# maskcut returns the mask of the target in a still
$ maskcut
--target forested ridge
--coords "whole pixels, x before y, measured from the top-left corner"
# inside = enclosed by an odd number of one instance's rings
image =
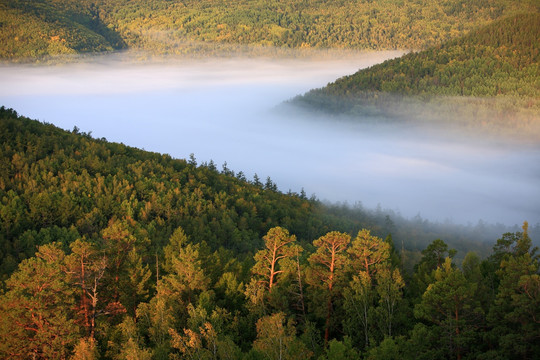
[[[408,124],[427,123],[432,129],[441,127],[445,130],[474,133],[537,144],[540,136],[540,13],[535,12],[528,14],[519,14],[496,21],[484,27],[470,32],[464,36],[424,50],[386,61],[337,80],[322,88],[312,90],[287,102],[305,110],[355,118],[367,123],[390,122]]]
[[[423,0],[345,1],[326,0],[308,1],[302,0],[272,1],[189,0],[179,1],[157,0],[39,0],[35,1],[3,0],[0,4],[0,59],[33,60],[53,55],[115,50],[125,48],[142,49],[155,53],[181,54],[197,52],[212,52],[213,46],[244,44],[258,47],[379,49],[421,49],[449,40],[502,17],[517,13],[538,11],[538,3],[534,0],[449,0],[438,2]]]
[[[0,358],[146,359],[388,359],[504,358],[513,359],[535,359],[540,353],[540,282],[538,256],[530,241],[540,225],[522,227],[490,239],[491,254],[486,257],[485,246],[455,234],[444,240],[429,237],[443,228],[421,221],[408,223],[393,214],[325,205],[302,194],[281,194],[270,178],[247,180],[244,174],[231,171],[225,163],[219,172],[213,162],[198,164],[193,156],[187,161],[108,142],[75,129],[70,132],[20,116],[13,110],[0,107],[0,246],[2,282],[0,301]],[[472,230],[481,240],[489,226],[480,224]]]
[[[423,51],[410,53],[402,57],[386,61],[348,76],[339,79],[323,88],[313,90],[295,99],[295,103],[338,112],[348,112],[363,101],[374,103],[384,101],[385,96],[415,96],[426,100],[429,96],[452,97],[501,98],[505,104],[513,102],[522,107],[539,110],[540,88],[540,13],[515,15],[495,22],[459,38]]]
[[[2,0],[0,4],[0,58],[13,60],[20,59],[26,60],[37,59],[50,55],[57,55],[109,51],[125,48],[126,46],[120,35],[102,21],[99,10],[92,1],[49,0],[26,1],[20,0]]]

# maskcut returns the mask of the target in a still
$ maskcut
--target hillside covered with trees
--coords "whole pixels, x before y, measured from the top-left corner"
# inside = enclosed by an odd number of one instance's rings
[[[484,245],[470,241],[484,238],[489,229],[484,223],[474,228],[468,240],[455,235],[444,239],[428,238],[443,228],[420,220],[407,223],[398,216],[322,204],[301,194],[282,194],[268,177],[264,185],[257,176],[249,182],[243,173],[234,173],[224,164],[220,172],[212,162],[198,165],[193,155],[187,162],[94,138],[74,128],[72,133],[19,116],[14,110],[1,107],[0,112],[0,254],[2,281],[0,300],[0,358],[72,359],[195,359],[377,359],[492,358],[533,359],[540,353],[540,293],[539,260],[530,238],[537,235],[540,224],[500,234],[490,240],[491,254],[486,257]],[[461,249],[477,249],[463,255]]]
[[[34,59],[50,55],[105,51],[125,48],[142,49],[157,53],[179,54],[211,51],[212,46],[229,45],[250,45],[295,48],[400,49],[421,49],[449,40],[502,17],[517,13],[538,11],[538,3],[533,0],[449,0],[438,2],[424,0],[344,1],[316,0],[258,1],[202,0],[173,1],[163,0],[39,0],[35,1],[5,0],[0,3],[0,59]]]
[[[499,120],[508,128],[525,128],[538,135],[538,122],[540,111],[540,13],[515,15],[495,22],[461,37],[419,52],[414,52],[359,71],[352,75],[343,77],[321,89],[316,89],[294,99],[292,103],[303,107],[332,113],[365,114],[376,108],[375,113],[407,118],[412,113],[418,115],[420,107],[435,107],[433,113],[446,114],[451,118],[465,118],[478,123]]]

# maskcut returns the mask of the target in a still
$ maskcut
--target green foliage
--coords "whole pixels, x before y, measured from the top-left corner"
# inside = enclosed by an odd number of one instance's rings
[[[530,13],[517,15],[495,22],[461,37],[420,52],[412,52],[402,57],[390,60],[358,72],[353,75],[344,77],[322,89],[312,93],[337,96],[359,96],[366,92],[382,92],[412,95],[480,96],[515,95],[522,96],[537,97],[540,91],[538,86],[540,54],[540,13]]]
[[[476,295],[477,284],[468,281],[460,270],[452,267],[451,258],[446,258],[444,264],[435,271],[435,281],[429,285],[422,297],[421,303],[415,306],[415,316],[436,325],[441,334],[439,345],[443,350],[444,356],[460,358],[466,354],[474,351],[472,344],[476,344],[478,340],[478,330],[483,319],[483,313]]]
[[[319,357],[319,360],[354,360],[359,358],[358,351],[354,348],[351,340],[349,337],[345,336],[342,342],[335,339],[331,340],[328,345],[323,356]]]
[[[295,48],[315,47],[320,48],[392,49],[398,48],[417,49],[441,43],[501,17],[521,11],[533,11],[539,7],[533,0],[494,0],[490,1],[452,0],[440,3],[426,0],[340,1],[319,0],[307,2],[303,0],[273,1],[188,0],[181,2],[162,0],[143,1],[109,0],[42,0],[36,1],[8,0],[0,5],[0,21],[1,59],[32,58],[69,53],[118,49],[127,46],[159,53],[176,53],[211,52],[223,45],[235,44]]]
[[[332,113],[340,113],[377,119],[386,117],[406,120],[413,118],[434,123],[438,121],[485,129],[487,125],[496,130],[501,127],[511,134],[512,128],[522,129],[521,133],[534,132],[535,140],[540,136],[537,125],[540,111],[540,12],[533,12],[509,17],[470,32],[466,35],[419,52],[414,52],[344,77],[320,89],[316,89],[294,99],[292,103],[311,109]]]
[[[72,134],[19,116],[12,110],[0,107],[0,246],[4,280],[0,300],[0,353],[1,358],[147,359],[192,358],[212,359],[265,358],[375,359],[492,358],[533,358],[538,352],[540,293],[539,265],[527,222],[520,232],[506,233],[497,242],[492,256],[484,260],[473,253],[466,254],[461,270],[450,263],[456,253],[440,238],[421,248],[421,236],[435,238],[436,228],[418,217],[412,223],[381,213],[373,215],[358,208],[328,207],[297,194],[283,195],[268,184],[267,188],[235,177],[225,167],[221,174],[210,164],[198,166],[182,161],[95,139],[75,129]],[[415,229],[407,255],[418,252],[419,264],[408,275],[401,267],[406,252],[398,253],[386,229],[400,233],[401,227]],[[359,227],[364,220],[374,231]],[[358,235],[350,242],[353,231]]]
[[[359,226],[356,220],[339,226],[336,216],[323,214],[321,204],[270,190],[265,190],[234,177],[223,175],[205,166],[194,167],[181,160],[175,160],[166,155],[152,154],[122,145],[92,139],[86,134],[69,133],[56,128],[23,118],[18,118],[14,111],[3,108],[0,114],[1,161],[0,184],[0,212],[2,248],[0,261],[5,274],[12,272],[17,263],[33,254],[36,246],[53,240],[67,245],[79,236],[96,239],[106,248],[121,279],[128,253],[134,248],[155,271],[155,253],[160,257],[169,237],[180,226],[194,244],[205,242],[213,252],[223,247],[244,255],[239,260],[249,259],[262,242],[261,237],[272,227],[284,223],[302,242],[311,238],[311,234],[322,235],[327,227],[345,230]],[[168,271],[169,262],[167,254],[164,271]],[[8,257],[14,259],[8,267]]]
[[[40,247],[35,257],[23,261],[19,266],[18,270],[6,283],[8,291],[0,296],[0,337],[5,340],[0,343],[0,356],[4,358],[64,358],[69,354],[78,338],[77,328],[74,321],[73,310],[73,289],[69,285],[63,273],[62,265],[65,254],[56,244],[48,244]]]
[[[532,358],[540,351],[537,340],[540,335],[540,328],[538,320],[540,316],[540,278],[538,274],[540,270],[540,264],[534,256],[536,249],[530,249],[530,240],[527,235],[527,226],[524,224],[524,233],[514,235],[518,238],[514,253],[508,253],[501,262],[497,274],[500,281],[496,297],[488,315],[488,322],[492,329],[488,337],[491,341],[495,341],[499,352],[503,357],[512,358]],[[496,245],[501,244],[500,239]]]
[[[110,51],[114,49],[119,49],[125,46],[124,42],[118,34],[105,25],[100,17],[100,11],[95,4],[89,1],[61,0],[42,0],[34,1],[11,0],[0,3],[0,58],[18,60],[39,59],[47,56],[62,55],[69,55],[87,52]]]
[[[391,337],[386,337],[378,346],[373,348],[368,352],[367,359],[370,360],[397,360],[406,358],[404,352],[405,352],[404,347],[405,349],[404,343],[403,345],[404,339],[402,338],[394,339]]]

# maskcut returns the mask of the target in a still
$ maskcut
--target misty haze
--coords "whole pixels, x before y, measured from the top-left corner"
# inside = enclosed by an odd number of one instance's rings
[[[95,136],[183,159],[194,153],[199,163],[214,160],[219,170],[225,161],[229,169],[244,172],[250,180],[256,172],[263,182],[269,175],[282,191],[300,192],[302,188],[319,199],[334,202],[361,203],[368,208],[381,207],[397,211],[407,217],[420,216],[431,220],[475,223],[480,219],[512,225],[526,221],[540,223],[540,148],[533,145],[514,145],[510,142],[489,141],[471,136],[439,133],[420,127],[364,126],[354,121],[275,110],[278,105],[294,96],[386,59],[398,56],[402,52],[371,52],[345,56],[287,59],[255,58],[138,62],[123,58],[102,57],[84,62],[50,67],[13,65],[0,67],[1,85],[0,102],[26,116],[51,123],[70,131],[74,126]]]

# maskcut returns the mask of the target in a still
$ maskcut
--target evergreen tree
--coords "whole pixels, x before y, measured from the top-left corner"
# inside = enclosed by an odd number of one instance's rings
[[[274,360],[285,359],[309,359],[313,354],[308,351],[303,343],[298,340],[295,335],[296,331],[292,321],[286,321],[285,314],[281,313],[276,313],[259,319],[256,325],[257,329],[257,338],[253,344],[253,348],[264,355],[268,359]]]
[[[315,289],[320,288],[324,293],[323,299],[315,299],[314,302],[326,307],[324,339],[326,344],[328,344],[332,322],[334,297],[338,295],[340,290],[335,290],[335,285],[343,279],[344,275],[344,269],[347,263],[346,250],[350,241],[350,235],[338,232],[331,232],[312,242],[316,249],[315,253],[310,256],[308,260],[310,264],[308,280],[309,284]]]
[[[439,343],[431,346],[440,346],[445,356],[460,359],[464,356],[474,354],[475,346],[479,338],[479,326],[482,322],[483,314],[479,301],[475,297],[477,284],[468,281],[460,270],[453,267],[450,258],[446,258],[441,267],[437,268],[434,275],[435,281],[429,285],[422,297],[421,303],[415,306],[415,317],[426,320],[435,326],[430,327],[439,337]]]
[[[497,275],[500,281],[496,298],[494,303],[491,307],[488,317],[488,324],[493,328],[488,335],[492,347],[497,348],[496,352],[507,358],[518,359],[531,359],[540,352],[538,341],[540,337],[540,281],[539,273],[540,269],[538,260],[533,255],[537,249],[530,249],[531,243],[527,233],[527,225],[524,224],[524,232],[510,237],[516,240],[514,251],[510,252],[504,252]]]
[[[74,285],[76,297],[78,301],[77,307],[79,318],[78,322],[85,327],[88,341],[84,346],[93,344],[97,317],[105,312],[105,306],[106,302],[102,295],[103,286],[102,282],[108,265],[106,256],[99,252],[92,243],[78,239],[70,245],[72,253],[67,257],[65,261],[70,283]]]
[[[25,260],[20,264],[18,269],[6,282],[7,292],[0,297],[0,338],[4,340],[0,342],[0,357],[4,358],[35,359],[58,359],[67,358],[71,351],[80,339],[79,330],[74,321],[73,307],[74,303],[73,291],[69,284],[64,268],[65,253],[55,244],[48,244],[40,247],[35,257]]]

